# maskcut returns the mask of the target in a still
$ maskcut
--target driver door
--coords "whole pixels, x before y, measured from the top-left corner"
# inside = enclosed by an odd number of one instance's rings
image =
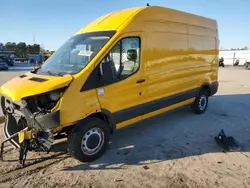
[[[146,87],[146,82],[144,72],[144,67],[143,62],[145,61],[143,57],[144,36],[143,33],[130,33],[125,36],[121,38],[116,43],[108,53],[102,61],[101,64],[105,64],[105,66],[111,66],[108,68],[112,71],[105,72],[105,68],[103,71],[103,76],[112,76],[111,80],[107,85],[97,88],[97,92],[100,104],[102,108],[108,110],[114,115],[118,129],[132,123],[142,120],[142,111],[141,109],[143,104]]]

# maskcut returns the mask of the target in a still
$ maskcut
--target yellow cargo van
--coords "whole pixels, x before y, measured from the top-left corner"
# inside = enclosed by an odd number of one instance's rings
[[[142,120],[181,106],[190,104],[196,114],[205,113],[208,103],[208,97],[214,95],[218,88],[218,35],[217,24],[215,20],[210,19],[166,8],[154,6],[147,7],[131,8],[108,14],[97,19],[83,27],[60,48],[39,68],[15,78],[2,85],[0,89],[1,97],[1,105],[6,118],[4,129],[7,140],[20,149],[21,155],[25,155],[27,148],[30,150],[40,148],[47,151],[52,143],[55,134],[68,133],[68,151],[76,158],[81,161],[92,161],[100,157],[104,152],[109,142],[110,134],[116,130]]]

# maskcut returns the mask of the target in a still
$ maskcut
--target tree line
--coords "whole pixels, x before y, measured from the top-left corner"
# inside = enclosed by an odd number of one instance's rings
[[[43,50],[39,44],[34,44],[32,45],[28,44],[28,45],[24,42],[14,43],[16,42],[7,42],[6,44],[0,43],[0,51],[15,51],[15,56],[17,57],[24,58],[28,56],[30,54],[37,54],[41,52]]]

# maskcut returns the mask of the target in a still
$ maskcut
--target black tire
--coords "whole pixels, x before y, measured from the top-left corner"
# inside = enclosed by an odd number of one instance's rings
[[[194,102],[191,106],[194,112],[194,113],[198,114],[202,114],[206,111],[208,104],[208,90],[206,89],[202,89],[204,90],[201,90],[199,94],[196,98]]]
[[[78,160],[82,162],[90,162],[95,160],[99,158],[106,150],[109,143],[110,135],[110,131],[107,124],[102,120],[98,118],[91,117],[81,121],[78,123],[76,125],[71,132],[68,138],[68,150],[71,155]],[[96,146],[96,151],[90,152],[91,148],[94,144],[98,144]],[[95,148],[92,148],[93,151]]]

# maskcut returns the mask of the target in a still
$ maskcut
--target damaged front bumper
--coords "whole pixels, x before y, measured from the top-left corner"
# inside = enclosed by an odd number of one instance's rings
[[[4,134],[6,138],[1,145],[0,157],[3,158],[4,143],[9,142],[16,148],[20,148],[20,162],[24,165],[25,158],[28,150],[42,149],[44,151],[48,151],[53,143],[54,139],[51,130],[52,130],[60,125],[60,111],[58,110],[53,112],[47,113],[32,113],[29,109],[27,105],[26,101],[22,100],[17,102],[14,102],[2,95],[1,102],[3,111],[5,115]]]
[[[40,116],[35,117],[36,122],[42,127],[46,129],[53,129],[57,127],[59,124],[60,126],[60,112],[58,109],[57,111],[49,113],[50,114],[47,114]]]

